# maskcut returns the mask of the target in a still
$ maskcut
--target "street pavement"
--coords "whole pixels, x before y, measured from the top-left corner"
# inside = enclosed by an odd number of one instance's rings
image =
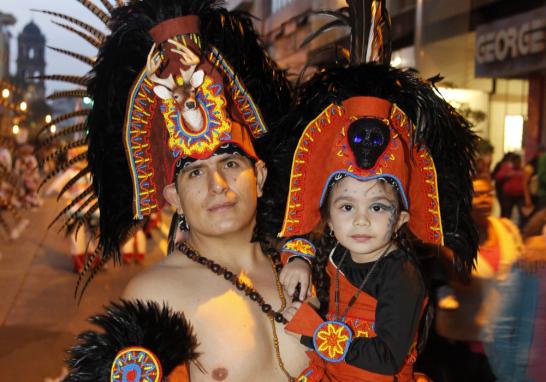
[[[103,306],[114,300],[118,299],[128,281],[137,273],[163,257],[166,246],[166,222],[161,223],[161,227],[153,232],[153,238],[146,243],[148,251],[143,263],[115,267],[110,262],[107,269],[99,273],[91,283],[79,305],[74,297],[77,275],[73,274],[71,261],[68,255],[69,244],[62,234],[57,233],[56,226],[48,230],[48,225],[62,206],[56,203],[55,198],[46,198],[44,206],[35,211],[23,211],[21,215],[30,220],[30,224],[18,239],[11,242],[4,237],[0,237],[0,289],[2,297],[0,301],[0,382],[49,382],[58,380],[62,373],[66,356],[65,350],[74,343],[75,335],[83,330],[92,328],[85,318],[101,311]]]

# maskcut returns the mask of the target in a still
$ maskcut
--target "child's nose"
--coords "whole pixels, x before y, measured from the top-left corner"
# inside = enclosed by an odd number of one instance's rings
[[[355,218],[353,224],[356,226],[365,226],[369,225],[369,220],[367,212],[363,211],[358,211],[355,216]]]

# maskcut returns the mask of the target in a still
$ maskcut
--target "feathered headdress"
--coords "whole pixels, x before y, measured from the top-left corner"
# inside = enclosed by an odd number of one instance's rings
[[[171,183],[174,167],[184,158],[207,159],[219,146],[234,143],[252,157],[268,160],[276,120],[287,111],[291,101],[290,87],[284,76],[265,52],[253,28],[251,18],[245,14],[220,8],[218,0],[138,0],[125,4],[118,0],[116,8],[106,0],[100,0],[106,11],[89,1],[81,2],[104,22],[110,31],[108,35],[85,23],[66,15],[48,11],[42,11],[67,22],[58,25],[79,35],[99,49],[96,59],[58,50],[93,65],[90,73],[80,77],[49,75],[45,79],[66,81],[87,87],[53,94],[50,98],[88,96],[94,101],[91,109],[73,112],[53,119],[41,130],[70,118],[86,117],[86,121],[65,128],[43,141],[44,145],[66,135],[81,132],[82,136],[61,150],[88,145],[88,152],[60,163],[47,180],[78,161],[88,161],[87,165],[61,191],[61,195],[81,177],[91,172],[94,184],[73,201],[84,206],[79,216],[70,216],[63,226],[76,231],[91,214],[100,208],[100,237],[95,258],[89,258],[84,274],[100,255],[102,264],[112,256],[119,261],[119,247],[131,234],[134,227],[164,204],[161,193],[164,185]],[[259,202],[258,214],[267,214],[274,202]],[[257,227],[260,233],[270,232],[271,228],[266,223]],[[69,206],[58,215],[57,220],[73,207]],[[94,276],[97,266],[91,273],[88,281]]]
[[[297,105],[283,123],[294,128],[292,134],[297,140],[290,169],[285,169],[291,176],[282,236],[307,234],[320,219],[319,208],[324,199],[324,191],[333,175],[340,173],[362,179],[387,176],[395,180],[410,211],[410,230],[424,242],[445,245],[453,250],[458,269],[468,273],[473,265],[477,248],[477,234],[470,215],[472,190],[473,154],[476,138],[469,123],[461,116],[439,95],[434,86],[436,79],[426,81],[419,78],[416,71],[396,69],[390,66],[389,19],[382,1],[347,1],[349,6],[336,12],[321,12],[336,18],[315,35],[336,25],[348,25],[351,29],[351,58],[347,64],[322,70],[298,89]]]

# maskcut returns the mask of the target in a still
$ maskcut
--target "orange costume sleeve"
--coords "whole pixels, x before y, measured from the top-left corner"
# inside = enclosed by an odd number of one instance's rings
[[[324,321],[311,305],[307,303],[303,303],[300,308],[290,322],[285,326],[285,330],[302,335],[312,337],[314,336],[315,331]]]
[[[190,378],[189,369],[188,363],[183,363],[185,364],[180,365],[173,370],[169,376],[168,379],[169,382],[191,382]]]

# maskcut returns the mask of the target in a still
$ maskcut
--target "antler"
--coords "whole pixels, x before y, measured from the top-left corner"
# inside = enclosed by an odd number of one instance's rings
[[[177,48],[175,49],[171,49],[171,51],[180,55],[181,56],[180,61],[183,65],[189,66],[189,69],[185,70],[181,70],[182,77],[185,82],[189,82],[194,72],[196,67],[200,61],[199,57],[188,47],[173,39],[167,40]]]
[[[172,90],[176,85],[174,80],[172,74],[168,77],[164,79],[160,78],[155,74],[161,64],[160,60],[154,63],[153,57],[156,46],[156,44],[154,43],[148,55],[146,65],[146,71],[148,76],[150,80],[159,85],[165,86],[167,89]]]

